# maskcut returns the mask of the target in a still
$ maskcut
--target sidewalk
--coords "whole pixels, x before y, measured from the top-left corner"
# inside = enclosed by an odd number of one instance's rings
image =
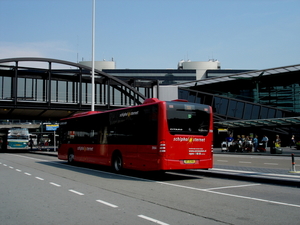
[[[270,147],[267,148],[266,152],[249,152],[251,153],[245,152],[222,152],[221,147],[217,148],[214,148],[214,154],[231,154],[236,155],[240,154],[245,155],[258,155],[279,156],[290,156],[291,158],[291,154],[294,154],[295,157],[300,157],[300,150],[297,150],[294,146],[293,148],[287,147],[281,147],[282,151],[282,153],[280,154],[271,154],[270,149]]]
[[[279,169],[259,168],[253,167],[231,166],[217,165],[212,169],[205,171],[199,172],[205,175],[208,173],[212,176],[220,177],[225,178],[231,178],[264,183],[269,183],[285,185],[290,185],[300,187],[300,150],[295,149],[297,148],[282,147],[282,154],[270,154],[270,148],[267,148],[267,152],[222,152],[221,148],[214,148],[214,154],[240,155],[250,156],[253,155],[264,157],[266,156],[285,157],[291,157],[291,168],[283,169]],[[292,168],[292,154],[294,154],[295,164],[294,168]]]
[[[292,149],[288,147],[283,147],[283,154],[271,154],[269,149],[264,153],[259,153],[254,152],[250,153],[242,152],[237,153],[235,152],[222,152],[220,148],[214,148],[214,154],[242,155],[248,156],[255,155],[268,156],[287,157],[291,157],[291,154],[294,154],[296,163],[299,163],[299,166],[295,165],[295,171],[290,168],[285,169],[287,170],[279,169],[258,168],[252,167],[230,166],[215,165],[214,168],[207,170],[190,170],[188,171],[193,172],[207,176],[222,178],[234,179],[264,183],[276,184],[293,186],[300,187],[300,157],[300,150]],[[49,146],[41,150],[34,149],[30,152],[34,154],[38,154],[49,155],[55,157],[57,157],[58,152],[54,150],[53,146]]]
[[[214,168],[207,170],[196,170],[198,174],[206,176],[216,177],[220,178],[233,179],[263,183],[274,184],[286,185],[291,186],[300,187],[300,175],[299,171],[291,173],[289,169],[285,170],[273,169],[260,168],[240,167],[233,167],[235,166],[230,167],[220,166],[215,166]]]
[[[38,148],[33,147],[33,149],[29,151],[30,153],[37,154],[48,155],[52,156],[57,157],[58,154],[57,149],[56,147],[54,152],[54,146],[46,146],[48,147],[43,147],[39,150]]]

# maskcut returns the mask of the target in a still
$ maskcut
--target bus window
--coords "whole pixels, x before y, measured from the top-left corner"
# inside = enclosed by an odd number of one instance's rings
[[[11,128],[8,130],[7,143],[7,148],[8,150],[13,149],[19,150],[28,149],[29,133],[28,129],[26,128]]]
[[[185,105],[169,103],[167,107],[167,112],[169,131],[172,134],[189,134],[204,135],[208,135],[210,122],[210,111],[202,105],[198,105],[190,103],[184,104]]]

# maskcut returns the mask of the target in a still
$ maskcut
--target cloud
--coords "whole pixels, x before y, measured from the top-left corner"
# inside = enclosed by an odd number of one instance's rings
[[[34,58],[34,57],[41,58],[49,58],[69,61],[76,62],[76,51],[71,50],[65,42],[32,42],[22,43],[4,42],[0,42],[0,59],[15,58],[29,57]],[[48,68],[49,65],[45,62],[29,61],[19,62],[19,66],[25,66],[39,68]],[[71,67],[63,64],[52,64],[52,68],[58,68],[62,69]],[[10,66],[13,63],[9,63]]]
[[[7,58],[26,57],[42,57],[43,55],[40,51],[40,50],[33,48],[33,46],[29,44],[30,45],[23,43],[25,44],[20,44],[10,43],[0,42],[0,58]]]
[[[61,56],[64,56],[72,54],[72,55],[76,54],[71,50],[66,43],[62,42],[32,42],[22,43],[4,42],[0,42],[0,59],[8,58],[25,57],[34,57],[53,58],[62,59]]]

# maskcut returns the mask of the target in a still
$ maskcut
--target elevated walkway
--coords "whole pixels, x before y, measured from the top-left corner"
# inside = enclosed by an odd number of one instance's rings
[[[18,58],[0,59],[0,84],[1,88],[0,95],[0,118],[7,119],[49,120],[58,120],[61,118],[70,116],[77,113],[91,110],[92,99],[91,86],[92,81],[91,72],[92,68],[81,64],[55,59],[28,57],[30,58]],[[123,80],[99,70],[95,69],[94,84],[95,82],[95,110],[99,111],[142,104],[141,103],[147,98],[152,97],[153,87],[158,81],[150,82],[139,82],[132,79],[128,80]]]

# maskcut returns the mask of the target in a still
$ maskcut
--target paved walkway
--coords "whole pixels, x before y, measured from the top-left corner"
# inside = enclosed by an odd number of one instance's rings
[[[249,152],[251,153],[245,152],[222,152],[221,148],[214,148],[214,153],[217,154],[231,154],[235,155],[235,154],[252,155],[262,155],[285,156],[290,156],[291,158],[291,154],[294,154],[295,157],[300,157],[300,150],[297,150],[294,146],[293,148],[287,147],[281,147],[282,151],[282,153],[280,154],[271,154],[270,148],[268,147],[266,151],[267,152]]]
[[[258,182],[267,183],[271,183],[289,185],[300,187],[300,171],[300,150],[295,149],[297,148],[282,147],[282,154],[271,154],[269,147],[266,152],[222,152],[221,148],[214,148],[214,154],[240,155],[250,156],[255,155],[263,157],[267,156],[284,157],[291,157],[291,168],[283,169],[276,169],[252,167],[233,166],[219,165],[215,165],[213,169],[208,170],[204,171],[199,171],[200,173],[205,174],[209,173],[210,175],[215,176],[226,178],[232,178],[244,180],[252,180]],[[292,164],[292,154],[294,155],[295,165],[293,168]],[[299,166],[296,166],[298,162]]]

